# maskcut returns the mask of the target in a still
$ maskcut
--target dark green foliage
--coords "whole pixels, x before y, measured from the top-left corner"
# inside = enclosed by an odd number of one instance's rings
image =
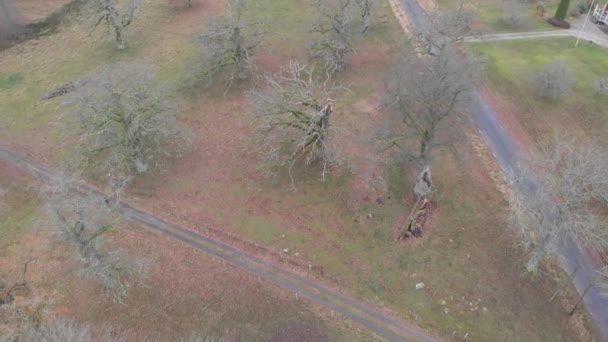
[[[570,3],[570,0],[560,0],[560,2],[555,14],[555,19],[562,21],[564,21],[567,15]]]

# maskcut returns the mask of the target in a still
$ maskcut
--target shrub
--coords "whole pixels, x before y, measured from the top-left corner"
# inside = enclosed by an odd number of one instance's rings
[[[605,92],[608,92],[608,78],[600,78],[602,79],[597,79],[595,80],[593,85],[594,87],[594,91],[595,95],[598,95]]]
[[[524,4],[523,4],[518,0],[505,0],[503,3],[503,12],[500,21],[505,26],[513,28],[524,26],[527,22],[526,18],[523,15],[526,9]]]
[[[554,100],[559,98],[570,90],[570,85],[572,81],[572,77],[570,71],[563,62],[549,62],[543,66],[543,70],[534,76],[533,81],[536,91],[540,96]]]

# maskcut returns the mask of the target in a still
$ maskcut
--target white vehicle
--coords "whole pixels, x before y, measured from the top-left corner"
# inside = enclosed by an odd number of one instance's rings
[[[595,24],[596,23],[608,24],[608,3],[604,4],[606,5],[601,6],[598,4],[596,4],[593,14]]]

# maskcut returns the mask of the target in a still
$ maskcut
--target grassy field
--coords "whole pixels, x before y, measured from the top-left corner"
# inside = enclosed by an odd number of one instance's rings
[[[106,330],[130,340],[146,340],[175,341],[194,335],[225,340],[268,341],[283,341],[287,336],[318,341],[378,341],[372,334],[337,316],[332,316],[322,308],[297,298],[293,294],[266,282],[233,266],[223,264],[220,260],[145,230],[135,224],[125,223],[111,237],[113,247],[125,250],[132,255],[148,258],[152,265],[150,275],[131,288],[129,296],[121,304],[105,296],[97,283],[90,279],[79,276],[73,255],[75,251],[67,245],[54,241],[34,189],[26,177],[0,164],[0,281],[10,284],[21,280],[21,271],[25,260],[29,260],[27,278],[31,296],[38,296],[47,304],[41,322],[60,318],[91,326],[94,335]]]
[[[518,0],[471,0],[464,3],[479,12],[480,28],[483,33],[496,32],[513,32],[553,30],[555,28],[547,23],[545,20],[553,15],[557,7],[558,1],[524,2]],[[510,13],[515,13],[519,19],[517,23],[513,24],[505,20],[505,2],[510,1],[516,4]],[[449,9],[459,5],[461,1],[449,0],[437,0],[438,7],[441,9]],[[544,16],[539,16],[536,11],[536,5],[542,5],[546,11]],[[573,3],[572,7],[576,6]]]
[[[476,44],[469,45],[468,49],[487,57],[487,75],[492,86],[503,101],[512,104],[506,112],[511,118],[510,122],[518,123],[518,129],[524,132],[526,136],[538,143],[556,131],[599,139],[603,142],[607,142],[608,124],[608,114],[606,110],[608,103],[608,94],[595,95],[593,82],[597,79],[606,77],[608,68],[607,49],[583,41],[578,47],[574,47],[575,38],[555,38],[557,39],[533,40]],[[530,78],[541,69],[544,64],[551,61],[560,61],[566,64],[574,77],[570,93],[555,101],[546,100],[536,95]]]
[[[107,63],[136,62],[148,64],[162,79],[174,82],[180,122],[191,128],[197,137],[194,151],[169,165],[163,172],[138,179],[127,198],[149,210],[202,229],[208,225],[279,252],[286,249],[292,259],[315,267],[314,276],[350,294],[383,307],[447,339],[466,335],[475,340],[567,341],[580,339],[567,321],[567,312],[556,303],[545,304],[552,282],[522,277],[520,251],[514,246],[505,217],[505,202],[487,173],[480,158],[468,145],[462,145],[460,161],[440,152],[434,166],[438,206],[425,239],[401,244],[393,240],[395,227],[413,203],[410,197],[411,180],[400,166],[383,169],[374,146],[369,144],[374,126],[387,114],[382,105],[382,86],[395,46],[403,37],[385,2],[378,9],[376,25],[356,47],[356,52],[348,61],[348,70],[338,78],[351,89],[338,98],[332,123],[343,129],[335,138],[350,161],[352,171],[330,176],[326,182],[319,182],[317,170],[299,172],[295,191],[286,177],[271,181],[262,177],[256,167],[256,155],[250,149],[252,130],[249,124],[252,110],[246,100],[246,93],[256,82],[237,83],[225,96],[223,84],[207,89],[184,89],[185,64],[195,51],[191,38],[204,24],[204,18],[222,10],[217,1],[204,1],[192,10],[173,8],[163,2],[142,1],[140,12],[128,33],[129,48],[119,53],[98,31],[90,37],[86,21],[77,21],[60,29],[59,33],[0,52],[0,142],[29,153],[50,164],[57,164],[63,150],[55,127],[61,100],[40,101],[41,94]],[[154,321],[158,336],[175,336],[175,331],[193,329],[202,319],[181,322],[170,318],[196,317],[207,297],[187,296],[169,303],[166,294],[189,292],[188,288],[177,288],[158,277],[159,289],[145,289],[149,294],[135,294],[133,305],[122,309],[107,303],[109,314],[77,306],[79,297],[66,298],[66,306],[100,324],[142,327]],[[260,286],[248,297],[239,277],[215,282],[186,276],[197,274],[197,264],[179,274],[184,282],[211,283],[216,291],[227,283],[235,301],[208,309],[216,325],[207,325],[213,334],[248,323],[260,331],[258,336],[267,336],[289,317],[301,307],[285,299],[285,310],[272,311],[273,295]],[[312,15],[305,2],[294,0],[260,0],[255,11],[267,17],[270,28],[278,33],[268,38],[262,51],[257,55],[258,73],[272,71],[292,58],[304,56],[301,46],[307,41]],[[180,250],[174,245],[152,248],[161,241],[135,237],[126,240],[150,254]],[[223,316],[216,312],[239,301],[254,308],[260,306],[260,314],[250,311]],[[378,193],[371,184],[376,180],[384,180],[389,190],[384,205],[376,202]],[[133,312],[150,312],[151,317],[121,321]],[[303,317],[314,321],[324,314],[308,308],[320,316],[307,312]],[[369,339],[369,335],[347,336],[343,339]],[[188,260],[178,258],[168,265],[178,265]],[[424,290],[414,290],[418,282],[425,282]],[[259,297],[260,303],[250,304],[251,297]],[[172,313],[168,320],[160,308]],[[345,333],[338,328],[336,339]]]

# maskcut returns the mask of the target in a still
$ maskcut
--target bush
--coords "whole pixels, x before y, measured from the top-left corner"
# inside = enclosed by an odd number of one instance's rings
[[[511,28],[515,28],[528,26],[529,22],[525,15],[527,9],[525,5],[518,0],[505,0],[503,3],[503,11],[502,15],[499,20],[504,25]]]
[[[577,4],[577,9],[580,14],[584,14],[588,12],[591,8],[591,3],[587,2],[581,2]]]
[[[540,96],[554,100],[559,98],[570,90],[570,85],[572,81],[571,73],[564,63],[560,62],[549,62],[543,66],[543,70],[533,77],[533,82],[537,92]]]
[[[595,80],[593,85],[594,87],[594,91],[595,95],[600,95],[601,93],[608,92],[608,78],[601,78],[603,79],[599,79]]]
[[[553,17],[554,18],[551,18],[547,19],[547,22],[553,26],[565,29],[570,29],[571,26],[570,23],[569,23],[564,20],[560,20]]]

